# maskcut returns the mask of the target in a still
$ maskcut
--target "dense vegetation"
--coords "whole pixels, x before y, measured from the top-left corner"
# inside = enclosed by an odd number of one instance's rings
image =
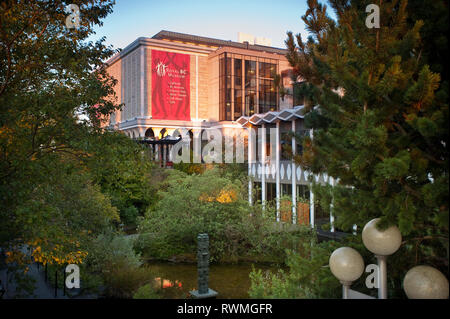
[[[101,127],[102,120],[120,107],[112,89],[116,81],[107,74],[103,63],[116,52],[104,44],[104,38],[95,43],[85,41],[96,26],[102,24],[101,20],[112,11],[113,1],[77,1],[83,13],[80,29],[70,29],[66,27],[65,1],[3,1],[0,5],[0,204],[0,263],[6,262],[9,268],[10,277],[30,290],[26,276],[30,258],[23,254],[22,248],[28,247],[35,260],[52,268],[61,267],[69,263],[77,263],[83,266],[83,284],[95,283],[96,288],[106,284],[107,294],[117,295],[111,275],[114,269],[124,268],[119,272],[131,274],[141,271],[133,257],[134,251],[128,246],[116,253],[117,240],[103,240],[103,235],[113,239],[120,234],[118,224],[136,224],[137,215],[142,214],[153,201],[150,174],[152,168],[143,149],[122,134],[104,131]],[[106,252],[113,254],[107,258],[102,255]],[[134,290],[123,294],[131,297]],[[123,250],[129,251],[126,255],[120,255]]]
[[[313,189],[323,209],[334,211],[336,228],[351,232],[352,225],[357,224],[359,231],[371,218],[382,217],[381,227],[397,224],[403,236],[403,245],[389,260],[389,296],[394,297],[405,297],[401,285],[405,273],[415,265],[426,264],[436,267],[448,276],[448,187],[449,183],[448,164],[448,79],[444,67],[447,62],[437,59],[448,51],[444,31],[448,26],[448,6],[445,1],[435,1],[429,5],[422,1],[380,1],[380,28],[368,29],[365,24],[367,15],[365,8],[374,1],[328,1],[336,16],[336,21],[329,17],[326,6],[315,0],[309,0],[307,12],[301,17],[311,35],[305,43],[299,34],[295,37],[290,31],[286,42],[288,52],[287,56],[296,76],[302,80],[296,91],[305,102],[305,124],[314,130],[313,138],[303,138],[304,153],[295,157],[299,164],[315,173],[325,172],[339,181],[336,187],[314,185]],[[318,271],[328,264],[329,250],[320,257],[314,254],[314,263],[300,254],[290,257],[291,273],[265,280],[256,274],[253,291],[254,296],[320,297],[325,295],[316,286],[316,281],[302,276],[316,269],[324,281],[329,281],[332,276],[330,271]],[[368,251],[360,245],[359,252],[363,254]],[[340,245],[351,245],[345,241]]]
[[[352,246],[363,255],[367,263],[375,261],[362,245],[360,235],[337,242],[316,243],[314,232],[305,226],[292,231],[285,225],[274,223],[274,210],[269,204],[264,212],[260,205],[248,206],[245,169],[238,165],[207,165],[177,164],[175,170],[162,171],[151,166],[144,149],[121,134],[102,130],[102,121],[120,107],[114,95],[115,80],[106,73],[104,62],[116,52],[105,46],[103,39],[95,43],[85,41],[103,18],[112,11],[113,0],[76,1],[84,13],[80,29],[67,29],[64,23],[66,16],[64,1],[27,2],[10,0],[0,3],[0,248],[0,266],[6,260],[13,279],[25,289],[33,290],[25,276],[31,259],[21,251],[28,246],[35,261],[49,265],[49,273],[69,263],[79,263],[83,273],[82,286],[85,292],[95,291],[109,297],[159,298],[153,289],[152,273],[144,266],[143,259],[195,260],[197,234],[207,232],[210,237],[211,260],[216,262],[249,260],[286,263],[290,269],[276,274],[252,273],[251,297],[319,298],[340,297],[339,284],[328,268],[328,258],[335,248],[342,245]],[[337,16],[337,22],[327,16],[325,6],[311,0],[303,19],[312,35],[307,42],[288,33],[288,57],[295,71],[304,81],[296,91],[304,98],[307,111],[305,124],[314,129],[314,139],[304,138],[304,154],[295,158],[300,164],[316,173],[325,172],[341,181],[336,188],[314,186],[322,207],[329,210],[332,200],[337,227],[347,231],[355,223],[361,228],[372,217],[382,217],[385,225],[397,224],[404,235],[404,244],[389,261],[390,296],[404,297],[400,284],[405,272],[417,263],[428,263],[448,273],[448,76],[445,70],[446,62],[436,62],[446,56],[444,25],[448,24],[448,9],[442,0],[425,7],[420,1],[385,1],[381,7],[381,28],[369,30],[364,26],[366,1],[329,1]],[[138,241],[124,236],[121,225],[138,229]],[[364,292],[363,279],[354,285]]]
[[[308,227],[291,233],[282,227],[275,227],[273,209],[262,210],[260,205],[250,206],[245,195],[247,185],[242,183],[240,178],[236,178],[226,169],[215,168],[206,169],[202,174],[195,174],[189,175],[177,170],[171,171],[160,187],[158,194],[160,199],[157,204],[149,209],[139,225],[139,239],[137,245],[144,255],[152,258],[163,259],[173,259],[195,261],[197,245],[197,234],[202,233],[208,233],[210,238],[210,252],[212,261],[225,261],[252,260],[272,262],[285,262],[285,249],[297,249],[303,239],[303,235],[309,233]]]

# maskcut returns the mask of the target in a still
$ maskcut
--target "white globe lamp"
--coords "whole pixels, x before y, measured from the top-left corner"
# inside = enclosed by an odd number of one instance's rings
[[[409,270],[405,276],[403,283],[404,290],[409,299],[448,299],[449,295],[449,283],[447,278],[438,270],[430,266],[420,265]]]

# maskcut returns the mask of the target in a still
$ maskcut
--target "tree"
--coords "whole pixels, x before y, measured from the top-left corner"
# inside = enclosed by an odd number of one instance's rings
[[[80,7],[81,14],[80,27],[76,29],[66,28],[65,1],[10,1],[0,3],[0,205],[0,246],[12,250],[24,244],[39,247],[41,254],[52,253],[57,245],[64,246],[68,253],[79,250],[75,243],[83,244],[82,235],[91,231],[93,236],[117,217],[117,212],[91,178],[84,163],[93,155],[89,145],[94,136],[103,135],[100,125],[103,117],[120,108],[114,97],[113,85],[117,82],[107,74],[103,62],[115,52],[104,46],[104,38],[95,43],[85,41],[92,34],[94,25],[102,25],[101,19],[112,11],[113,1],[72,1]]]
[[[447,273],[448,263],[448,102],[447,82],[442,83],[437,71],[439,62],[434,60],[442,51],[437,53],[424,44],[432,41],[433,34],[428,31],[422,35],[428,38],[421,39],[421,29],[430,27],[421,20],[408,19],[408,14],[414,6],[408,7],[406,1],[379,1],[380,15],[380,28],[368,29],[365,24],[366,14],[365,7],[373,1],[333,0],[329,2],[336,15],[336,21],[328,16],[327,7],[314,0],[308,0],[308,9],[302,18],[311,35],[306,42],[289,32],[286,42],[289,61],[294,68],[295,75],[303,80],[299,89],[305,100],[305,124],[314,130],[313,138],[303,138],[304,154],[295,157],[298,163],[316,173],[324,172],[340,181],[335,188],[314,185],[314,189],[328,210],[332,201],[337,227],[349,231],[354,223],[361,229],[371,218],[382,217],[382,228],[392,224],[398,225],[404,237],[404,242],[393,264],[403,262],[395,275],[398,282],[409,268],[418,263],[434,265]],[[430,6],[427,11],[439,16],[443,2]],[[420,13],[416,12],[413,19],[420,19]]]

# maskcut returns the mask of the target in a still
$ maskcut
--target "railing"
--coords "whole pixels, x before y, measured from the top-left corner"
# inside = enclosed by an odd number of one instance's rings
[[[327,174],[314,175],[310,172],[301,168],[299,165],[295,165],[295,171],[292,170],[292,161],[280,161],[280,165],[278,169],[280,176],[280,182],[284,184],[288,183],[292,183],[293,174],[295,174],[295,181],[297,185],[310,185],[310,177],[312,177],[316,183],[327,184],[332,182]],[[261,162],[251,163],[250,166],[249,176],[253,177],[254,181],[258,182],[261,181],[262,175],[265,171],[265,182],[275,183],[276,179],[277,169],[276,164],[273,160],[272,162],[265,163],[264,168]]]

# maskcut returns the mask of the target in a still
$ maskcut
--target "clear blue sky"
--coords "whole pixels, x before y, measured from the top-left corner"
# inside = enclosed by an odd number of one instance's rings
[[[305,13],[307,5],[305,0],[209,0],[117,0],[112,13],[104,19],[104,25],[95,29],[96,33],[88,40],[96,40],[103,36],[107,37],[106,43],[111,44],[116,48],[123,48],[139,37],[150,37],[162,30],[166,30],[227,40],[237,41],[237,32],[242,32],[251,34],[255,36],[270,38],[272,42],[272,46],[285,48],[286,31],[292,31],[296,34],[301,33],[305,40],[307,35],[301,16]]]

